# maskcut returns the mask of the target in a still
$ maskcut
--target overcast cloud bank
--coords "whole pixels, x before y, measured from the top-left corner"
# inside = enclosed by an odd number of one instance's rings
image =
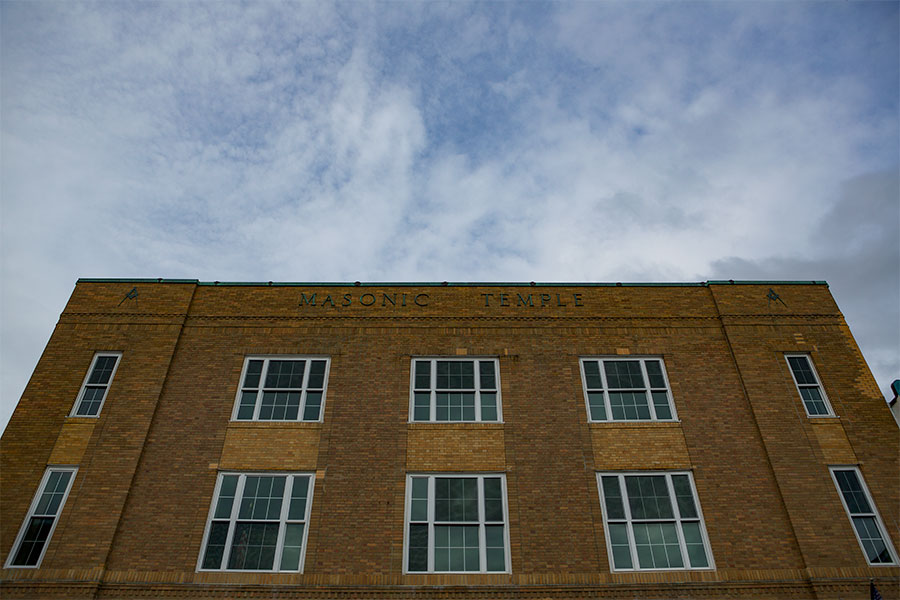
[[[0,87],[1,412],[5,424],[78,277],[181,277],[207,280],[352,281],[700,281],[708,279],[827,279],[883,390],[900,374],[900,232],[897,3],[674,3],[478,4],[174,3],[104,4],[0,2]]]

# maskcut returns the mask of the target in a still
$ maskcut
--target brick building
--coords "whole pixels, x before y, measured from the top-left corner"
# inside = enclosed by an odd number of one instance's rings
[[[0,443],[0,548],[3,597],[310,598],[503,597],[544,598],[867,598],[872,579],[885,598],[900,596],[898,557],[900,510],[899,431],[825,282],[715,282],[684,284],[245,284],[175,280],[79,280]]]

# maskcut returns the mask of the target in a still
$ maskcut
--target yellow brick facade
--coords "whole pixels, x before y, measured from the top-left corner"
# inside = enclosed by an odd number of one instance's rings
[[[0,591],[4,598],[230,598],[400,598],[414,597],[602,598],[864,598],[872,578],[885,598],[900,596],[898,566],[868,566],[827,467],[852,464],[863,476],[895,549],[900,543],[899,432],[826,285],[819,283],[714,283],[677,285],[409,284],[400,285],[226,284],[154,280],[80,281],[73,293],[0,443],[0,556],[6,561],[47,465],[77,465],[78,471],[39,569],[3,568]],[[302,574],[197,571],[217,476],[220,472],[302,472],[315,481]],[[408,474],[503,473],[506,481],[509,573],[410,574],[403,571]],[[702,512],[715,569],[623,572],[611,569],[596,473],[690,471]],[[411,362],[417,357],[489,358],[497,360],[503,419],[498,423],[413,423],[410,418]],[[282,355],[331,358],[322,421],[290,423],[232,421],[245,357]],[[658,357],[664,363],[677,421],[589,423],[579,360],[584,357]],[[122,354],[100,415],[89,419],[69,416],[94,354],[103,351]],[[784,356],[793,352],[810,356],[836,416],[816,419],[807,416]]]

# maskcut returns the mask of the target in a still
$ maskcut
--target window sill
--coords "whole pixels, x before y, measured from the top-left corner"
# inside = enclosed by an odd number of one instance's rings
[[[443,429],[441,430],[452,429],[475,429],[498,430],[504,429],[504,422],[427,422],[417,421],[415,422],[408,422],[409,429],[418,430]]]
[[[228,429],[321,429],[324,423],[317,421],[228,421]]]
[[[591,421],[587,423],[591,429],[603,429],[610,428],[615,429],[622,428],[626,429],[641,428],[681,428],[683,423],[679,420],[673,421]]]

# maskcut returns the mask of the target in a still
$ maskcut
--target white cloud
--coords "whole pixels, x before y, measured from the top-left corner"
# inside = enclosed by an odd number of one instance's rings
[[[0,191],[2,271],[0,310],[3,409],[11,410],[77,277],[183,277],[210,280],[687,280],[753,277],[828,278],[882,384],[899,369],[893,347],[869,315],[879,310],[891,320],[899,313],[882,276],[897,261],[867,270],[877,252],[863,239],[884,239],[882,255],[897,258],[897,245],[873,230],[880,219],[851,219],[847,191],[884,200],[883,187],[858,184],[860,175],[898,169],[896,5],[790,5],[552,4],[142,4],[128,5],[1,3],[2,85]],[[847,222],[855,229],[838,244],[829,243]]]

